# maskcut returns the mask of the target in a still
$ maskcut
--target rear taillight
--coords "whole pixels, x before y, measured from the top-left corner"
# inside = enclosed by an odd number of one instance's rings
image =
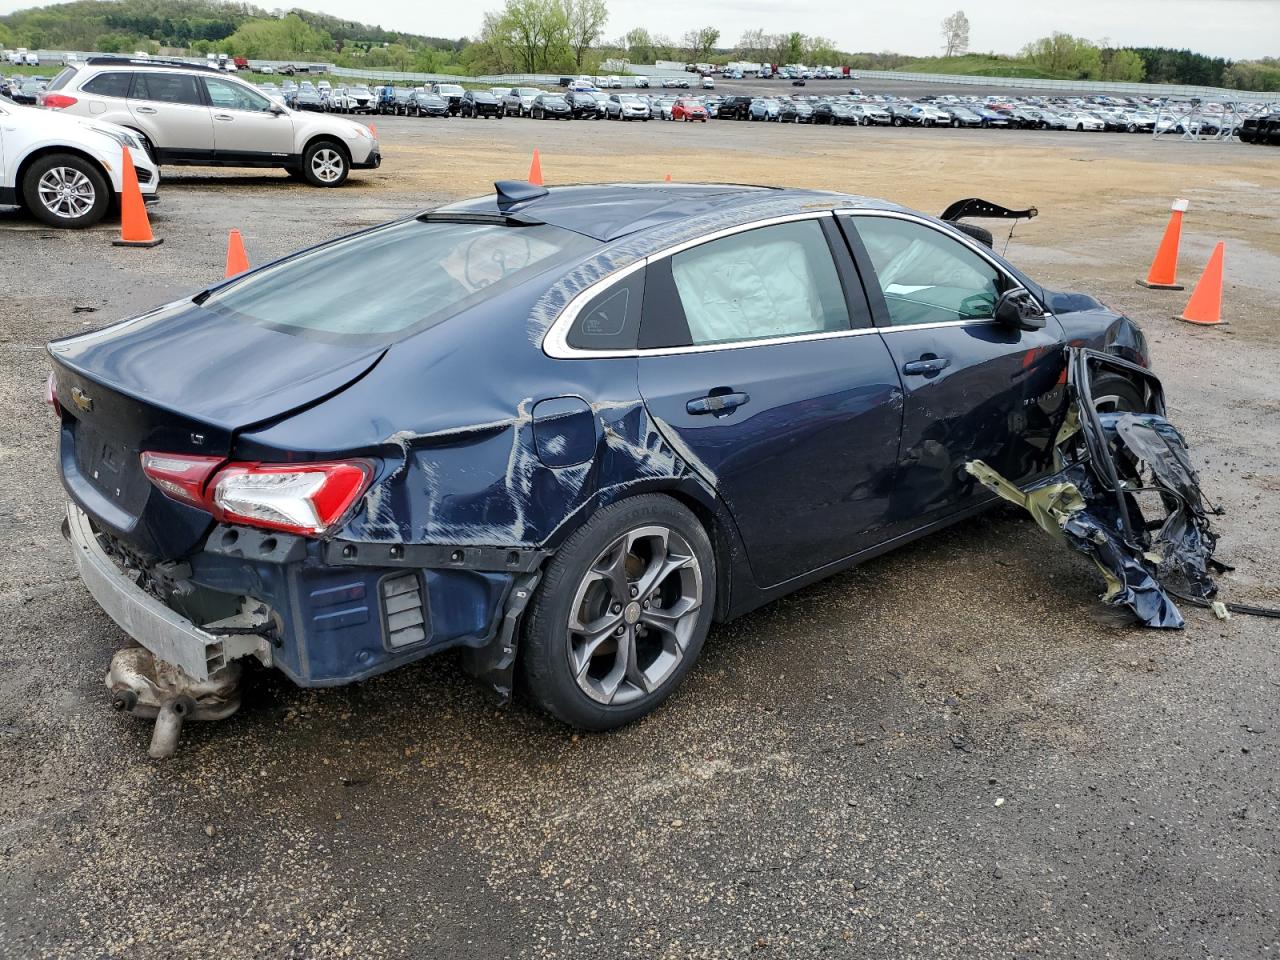
[[[175,500],[208,511],[220,522],[237,523],[311,536],[321,536],[334,529],[368,487],[375,473],[371,462],[362,460],[286,464],[236,463],[223,464],[222,458],[150,452],[141,454],[143,472],[159,490]]]
[[[51,408],[55,416],[61,418],[61,408],[56,389],[56,381],[53,373],[51,371],[46,381],[45,398],[46,402]]]
[[[209,505],[203,494],[210,477],[223,461],[221,457],[144,452],[140,455],[142,471],[156,487],[172,499],[200,509],[209,510]]]
[[[70,107],[74,105],[78,102],[77,98],[62,94],[56,93],[43,93],[40,98],[40,104],[45,107],[51,109],[62,109]]]
[[[321,463],[293,464],[232,464],[219,471],[210,487],[210,498],[215,516],[220,520],[314,536],[324,535],[336,526],[367,488],[375,473],[371,463],[361,460]]]

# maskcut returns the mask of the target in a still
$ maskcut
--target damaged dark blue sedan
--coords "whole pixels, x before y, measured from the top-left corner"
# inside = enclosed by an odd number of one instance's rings
[[[1147,367],[1146,341],[1133,323],[1087,295],[1047,291],[957,225],[875,200],[821,192],[722,185],[626,184],[548,188],[502,182],[494,195],[451,205],[318,246],[106,329],[52,343],[52,401],[59,411],[61,475],[70,498],[66,528],[84,581],[103,608],[141,645],[107,677],[118,707],[178,723],[235,709],[238,667],[252,657],[305,687],[347,684],[444,650],[462,649],[464,665],[507,697],[518,674],[539,706],[578,728],[606,729],[645,715],[671,693],[693,665],[711,625],[987,508],[995,498],[964,467],[975,459],[1017,484],[1048,474],[1068,402],[1066,346],[1086,346]],[[1143,382],[1113,373],[1091,385],[1099,408],[1144,410]]]

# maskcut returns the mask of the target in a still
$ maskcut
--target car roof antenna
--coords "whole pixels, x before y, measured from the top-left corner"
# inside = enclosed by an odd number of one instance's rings
[[[543,186],[530,183],[526,181],[508,180],[501,180],[494,183],[497,196],[497,205],[500,211],[505,213],[512,207],[518,204],[534,200],[548,195],[549,191]]]

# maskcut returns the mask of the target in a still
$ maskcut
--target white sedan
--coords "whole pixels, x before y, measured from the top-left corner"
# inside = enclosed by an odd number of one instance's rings
[[[1058,115],[1066,124],[1067,130],[1088,131],[1105,131],[1105,122],[1099,118],[1087,113],[1076,111],[1059,111]]]
[[[83,228],[101,221],[113,197],[122,191],[123,148],[128,146],[144,200],[154,200],[161,175],[132,131],[111,123],[28,107],[0,98],[0,205],[21,206],[43,222],[54,227]]]

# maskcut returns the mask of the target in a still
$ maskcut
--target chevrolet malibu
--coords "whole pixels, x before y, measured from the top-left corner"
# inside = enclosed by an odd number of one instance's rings
[[[493,195],[445,206],[305,250],[112,326],[51,343],[51,400],[59,420],[61,477],[69,498],[64,528],[87,588],[125,631],[192,685],[206,685],[250,657],[308,688],[352,683],[448,649],[504,698],[520,674],[535,703],[576,728],[609,729],[652,712],[688,675],[711,628],[803,586],[985,510],[994,500],[962,467],[977,458],[1017,483],[1046,474],[1068,404],[1064,345],[1088,345],[1146,366],[1146,340],[1131,322],[1086,294],[1052,292],[953,225],[885,202],[831,193],[724,185],[626,184],[548,188],[504,181]],[[1142,409],[1142,386],[1116,375],[1092,388],[1098,405]],[[353,272],[344,265],[373,261],[386,269]]]

